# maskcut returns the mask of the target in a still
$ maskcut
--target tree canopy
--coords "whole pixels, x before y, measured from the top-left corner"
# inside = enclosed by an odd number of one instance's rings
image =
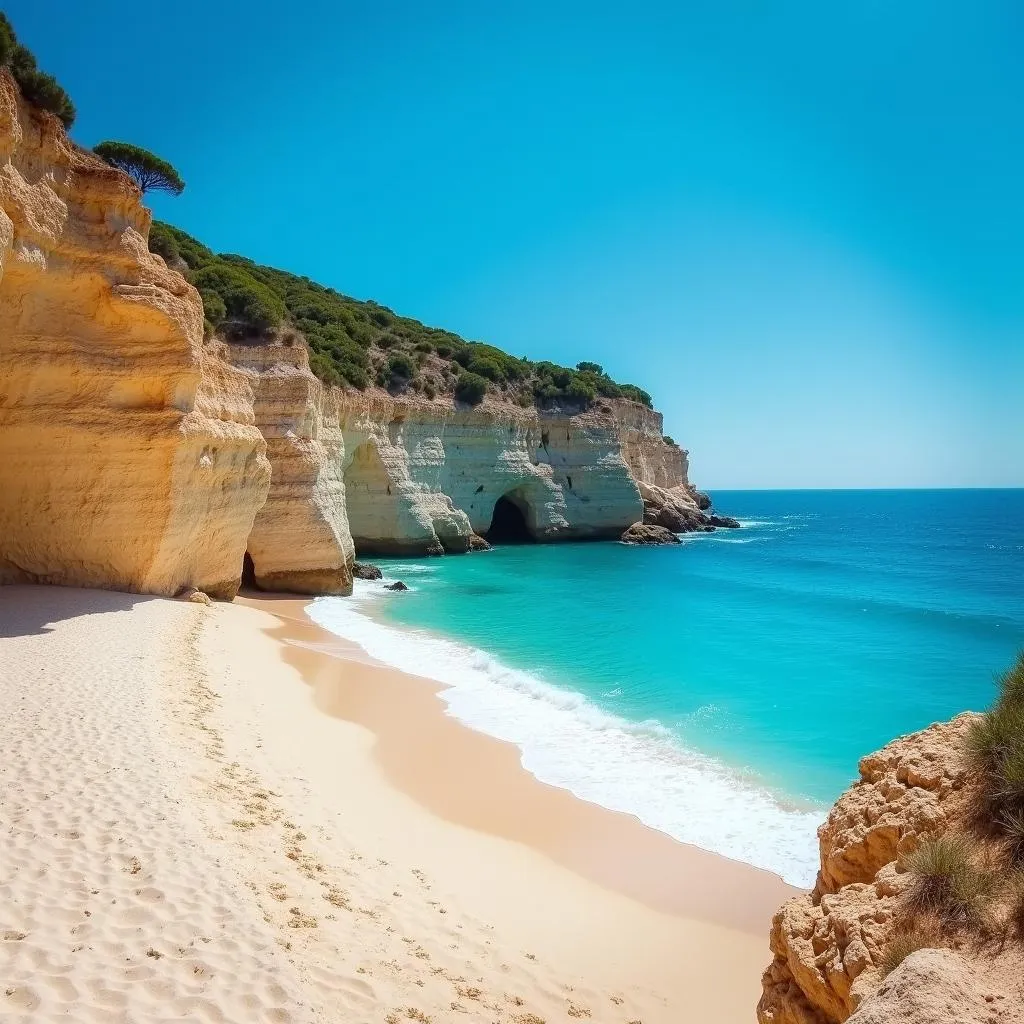
[[[98,144],[92,149],[96,154],[108,163],[129,174],[143,192],[150,190],[164,191],[176,195],[181,194],[185,187],[185,183],[177,171],[170,163],[141,147],[129,143],[109,140]]]
[[[75,108],[69,96],[52,75],[47,74],[38,68],[35,57],[27,48],[20,44],[6,16],[0,11],[0,66],[7,66],[16,82],[24,99],[33,105],[56,115],[67,129],[73,124],[76,114]]]

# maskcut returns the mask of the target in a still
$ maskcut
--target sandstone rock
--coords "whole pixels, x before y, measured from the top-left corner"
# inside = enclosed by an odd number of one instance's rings
[[[352,567],[353,577],[364,580],[377,580],[382,578],[382,572],[377,566],[366,563],[361,563],[355,562]]]
[[[482,537],[472,533],[469,537],[469,551],[486,551],[491,550],[491,544]]]
[[[915,849],[922,837],[940,830],[968,778],[963,749],[966,732],[976,715],[967,712],[946,723],[935,724],[922,731],[896,739],[881,750],[862,758],[859,765],[860,780],[842,795],[819,830],[821,865],[816,889],[822,893],[834,892],[850,883],[871,881],[882,866]]]
[[[688,489],[690,494],[698,508],[703,511],[711,509],[712,503],[710,496],[689,484]]]
[[[860,761],[860,780],[843,794],[818,832],[822,863],[814,891],[786,902],[773,919],[770,944],[774,959],[762,978],[762,996],[757,1009],[759,1024],[841,1024],[881,983],[878,965],[888,934],[896,901],[909,880],[899,869],[898,858],[914,849],[922,839],[941,830],[955,813],[967,779],[963,750],[965,734],[975,715],[967,714],[898,739]]]
[[[351,594],[354,548],[348,522],[343,478],[344,440],[339,420],[338,395],[323,387],[310,370],[305,345],[257,344],[232,344],[226,349],[231,363],[245,373],[253,388],[255,421],[266,440],[272,475],[266,502],[257,514],[248,541],[248,553],[253,562],[254,582],[260,589],[308,594]]]
[[[660,526],[641,523],[636,523],[629,527],[621,536],[621,541],[626,544],[637,545],[659,545],[677,544],[682,543],[675,533]]]
[[[639,486],[644,506],[644,523],[648,525],[660,526],[674,533],[703,532],[713,529],[708,520],[708,516],[697,507],[687,489],[682,486],[668,489],[646,484],[640,482]]]
[[[1008,1024],[1021,1021],[1019,1003],[981,979],[971,964],[951,950],[928,949],[918,951],[908,956],[849,1020],[849,1024]]]
[[[207,606],[212,604],[210,597],[202,591],[192,588],[188,588],[179,596],[184,600],[191,603],[201,604]]]
[[[111,588],[169,595],[191,586],[218,597],[233,597],[239,582],[246,539],[270,482],[265,443],[254,425],[251,390],[245,378],[222,361],[220,347],[203,345],[203,309],[197,292],[147,249],[150,216],[130,178],[69,142],[57,119],[26,106],[6,70],[0,70],[0,426],[4,451],[0,463],[0,583],[35,582]]]
[[[385,589],[398,592],[403,591],[408,591],[409,587],[402,581],[396,581],[396,582],[386,585]]]

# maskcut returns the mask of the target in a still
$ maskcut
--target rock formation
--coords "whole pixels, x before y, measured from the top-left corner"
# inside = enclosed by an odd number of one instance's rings
[[[258,511],[246,547],[252,565],[253,581],[261,589],[302,593],[350,594],[354,549],[347,516],[343,472],[345,445],[339,419],[338,395],[325,388],[310,371],[307,350],[303,345],[230,345],[229,361],[246,374],[253,391],[256,423],[267,442],[267,454],[272,468],[271,483],[265,504]]]
[[[942,830],[958,809],[967,779],[963,750],[964,737],[974,715],[966,714],[895,741],[860,761],[860,780],[842,795],[819,830],[820,869],[814,890],[786,902],[773,919],[770,944],[774,958],[762,978],[763,993],[756,1012],[760,1024],[841,1024],[881,983],[879,959],[892,922],[895,902],[905,888],[908,876],[899,870],[898,859],[913,850],[925,838]]]
[[[911,954],[882,984],[878,990],[849,1020],[849,1024],[1010,1024],[1021,1020],[1019,1007],[1014,1000],[979,976],[974,965],[947,949],[925,949]]]
[[[703,496],[688,483],[686,452],[663,437],[661,414],[626,399],[599,399],[586,413],[544,411],[489,397],[475,409],[456,405],[450,392],[434,398],[324,387],[311,373],[305,345],[268,337],[251,344],[203,341],[203,308],[196,290],[147,248],[150,214],[131,179],[70,142],[56,118],[25,106],[7,72],[0,72],[0,524],[0,582],[49,582],[171,595],[193,588],[217,597],[233,597],[243,573],[259,588],[307,593],[349,593],[355,549],[367,554],[436,554],[487,549],[487,537],[541,541],[617,537],[637,522],[675,531],[711,528]]]
[[[203,346],[203,311],[197,292],[146,248],[150,216],[129,178],[70,143],[57,119],[25,105],[7,71],[0,70],[0,553],[0,582],[41,582],[173,594],[189,586],[226,598],[237,590],[248,533],[267,492],[270,474],[263,440],[254,423],[251,390],[244,376],[222,361],[222,345]]]
[[[643,517],[638,487],[624,460],[616,413],[623,403],[575,416],[548,415],[506,404],[488,403],[473,409],[454,408],[449,401],[430,401],[420,398],[397,399],[380,391],[343,393],[340,400],[345,447],[345,488],[349,523],[359,553],[396,554],[435,554],[466,551],[489,532],[497,503],[503,498],[520,514],[525,534],[537,540],[617,538],[625,527]]]
[[[642,523],[637,523],[630,526],[621,536],[621,541],[626,544],[651,546],[655,545],[680,544],[680,539],[676,533],[661,526]]]

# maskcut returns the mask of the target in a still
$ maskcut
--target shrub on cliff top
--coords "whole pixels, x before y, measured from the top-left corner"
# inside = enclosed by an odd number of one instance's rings
[[[371,378],[371,353],[387,353],[387,358],[376,358],[380,386],[389,386],[401,379],[415,382],[419,370],[430,377],[434,388],[457,388],[456,400],[478,405],[489,387],[504,399],[524,406],[561,404],[574,410],[588,405],[598,396],[617,398],[624,392],[596,363],[581,362],[575,370],[549,362],[536,362],[516,357],[492,345],[466,341],[456,335],[398,315],[377,303],[357,300],[305,277],[262,265],[235,254],[216,254],[180,229],[155,221],[150,233],[150,248],[167,258],[181,258],[188,266],[188,277],[208,293],[219,295],[225,304],[228,326],[236,315],[219,275],[203,274],[209,267],[231,267],[270,291],[283,305],[283,321],[302,334],[310,347],[312,371],[326,383],[366,388]],[[411,375],[399,371],[407,359],[416,361]],[[204,293],[204,301],[210,300],[209,313],[217,314],[216,304]],[[646,393],[634,388],[633,400],[641,400]],[[392,356],[401,357],[395,365],[389,361]]]
[[[185,184],[179,173],[171,164],[147,150],[133,144],[118,141],[108,140],[98,144],[92,149],[103,160],[128,174],[144,193],[150,190],[164,191],[179,196],[185,188]]]
[[[971,726],[967,739],[968,755],[977,774],[990,820],[1005,833],[1015,848],[1024,854],[1024,843],[1018,843],[1024,814],[1024,651],[1014,664],[999,680],[999,695],[993,707]]]
[[[935,913],[942,919],[954,924],[977,924],[983,921],[990,900],[996,888],[996,876],[974,864],[973,846],[965,837],[957,834],[946,834],[925,842],[906,859],[906,865],[915,877],[909,893],[911,903],[919,910]]]
[[[455,397],[459,401],[472,406],[476,406],[482,402],[487,390],[487,379],[466,370],[459,377],[455,389]]]
[[[52,75],[47,74],[38,68],[33,54],[19,42],[7,18],[0,11],[0,64],[8,67],[19,88],[24,99],[31,104],[56,115],[67,129],[73,124],[76,114],[75,108],[69,96]]]
[[[239,329],[261,332],[280,326],[285,317],[285,305],[274,292],[240,268],[224,262],[208,264],[193,276],[193,283],[202,293],[208,291],[217,294],[223,302],[225,310],[223,322]]]

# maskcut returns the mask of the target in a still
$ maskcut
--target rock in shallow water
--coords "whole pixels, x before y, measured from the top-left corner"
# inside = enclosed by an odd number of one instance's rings
[[[408,591],[409,587],[402,581],[397,581],[393,583],[386,585],[385,589],[392,591]]]
[[[680,539],[671,531],[661,526],[643,523],[632,524],[622,535],[620,540],[624,543],[634,545],[665,545],[681,543]]]
[[[711,514],[707,516],[707,523],[713,527],[735,529],[740,528],[741,524],[733,517]]]
[[[352,572],[353,577],[364,580],[378,580],[382,578],[382,572],[377,566],[367,563],[357,563],[353,563]]]

